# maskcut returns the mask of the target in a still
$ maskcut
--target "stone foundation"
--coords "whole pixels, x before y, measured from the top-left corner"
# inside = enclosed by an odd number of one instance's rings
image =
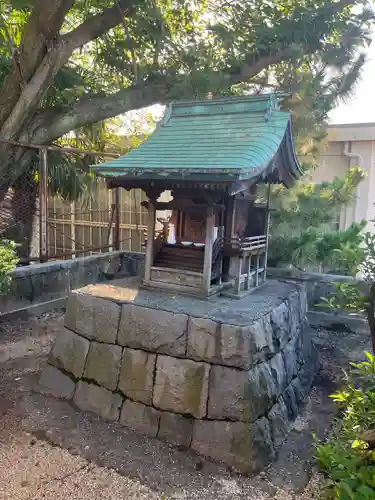
[[[247,473],[261,470],[272,460],[310,387],[316,369],[316,356],[306,318],[307,306],[305,286],[272,281],[240,301],[217,297],[211,300],[203,300],[139,288],[138,282],[129,279],[117,283],[93,285],[72,293],[68,300],[65,321],[66,330],[56,340],[50,355],[49,363],[41,377],[39,387],[42,392],[71,401],[82,410],[91,411],[107,419],[116,421],[146,435],[159,438],[178,446],[188,447],[205,456],[222,461]]]

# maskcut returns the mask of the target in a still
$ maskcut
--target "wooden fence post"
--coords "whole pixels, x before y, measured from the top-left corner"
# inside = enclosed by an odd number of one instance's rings
[[[40,262],[46,262],[48,259],[48,224],[47,220],[48,210],[48,183],[47,160],[47,149],[42,147],[39,151],[39,168],[38,172],[39,176],[39,228],[40,250]]]

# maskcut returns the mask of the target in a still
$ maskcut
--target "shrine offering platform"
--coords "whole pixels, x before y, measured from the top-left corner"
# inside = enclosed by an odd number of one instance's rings
[[[201,455],[223,462],[247,473],[261,470],[273,459],[310,388],[316,369],[317,359],[306,317],[307,301],[305,288],[296,284],[270,280],[250,295],[238,300],[217,296],[207,300],[142,287],[138,279],[131,278],[87,287],[71,293],[67,303],[64,332],[58,336],[39,382],[39,389],[46,394],[69,400],[82,410],[93,412],[106,419],[116,421],[146,435],[159,438],[179,447],[191,448]]]

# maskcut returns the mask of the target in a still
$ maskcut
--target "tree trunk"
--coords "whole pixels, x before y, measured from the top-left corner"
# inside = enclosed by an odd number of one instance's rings
[[[42,1],[38,1],[26,25],[19,48],[14,48],[12,70],[5,79],[3,86],[0,93],[0,128],[12,111],[18,100],[24,88],[35,73],[47,52],[54,44],[63,22],[67,13],[73,5],[73,0],[48,0],[48,2]]]

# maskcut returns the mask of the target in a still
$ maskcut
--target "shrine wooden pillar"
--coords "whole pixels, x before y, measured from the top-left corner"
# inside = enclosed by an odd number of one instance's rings
[[[154,202],[149,199],[148,206],[148,217],[147,240],[145,260],[144,280],[149,281],[151,277],[151,268],[153,264],[154,256],[154,249],[155,227],[156,211]]]
[[[203,278],[203,289],[207,292],[209,292],[211,285],[212,261],[214,238],[215,216],[214,211],[212,207],[207,209],[206,216],[206,227],[205,244],[204,255]]]
[[[235,213],[235,196],[227,196],[225,203],[226,207],[224,217],[224,244],[231,245],[231,241],[233,234],[234,223]],[[225,282],[229,280],[230,258],[228,255],[223,257],[223,262],[222,267],[223,281]]]

